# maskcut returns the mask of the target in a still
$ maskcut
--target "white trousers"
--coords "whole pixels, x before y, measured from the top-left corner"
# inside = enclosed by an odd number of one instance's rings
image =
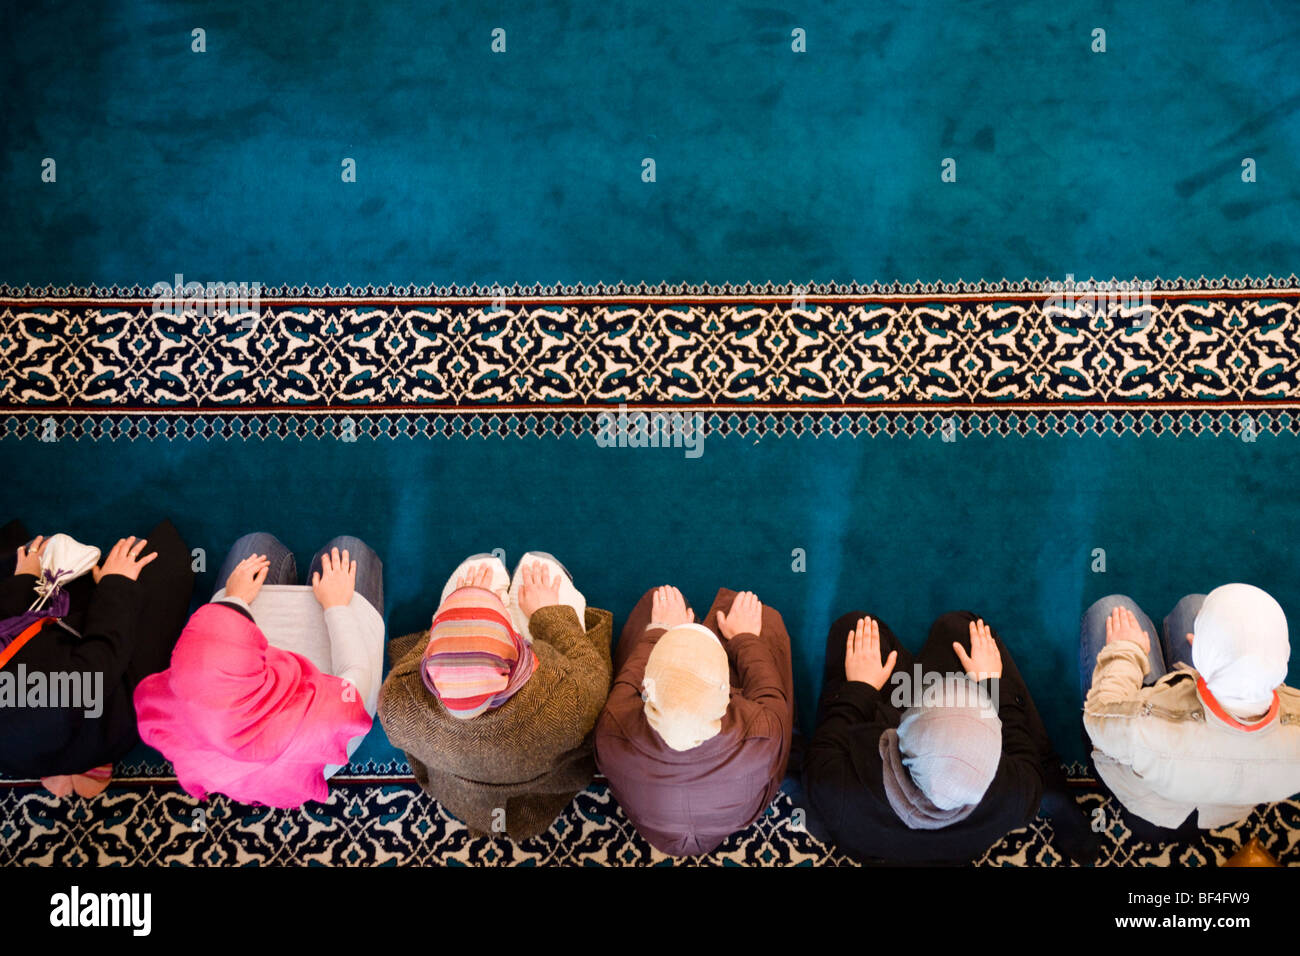
[[[528,552],[519,561],[512,576],[508,573],[502,560],[490,554],[480,554],[468,558],[460,564],[449,578],[443,590],[440,601],[444,601],[456,588],[461,577],[466,575],[471,567],[486,564],[492,568],[492,578],[488,588],[497,594],[508,609],[515,628],[530,644],[533,639],[529,631],[527,618],[519,606],[518,597],[522,587],[522,570],[527,565],[540,564],[546,567],[553,578],[558,577],[560,581],[558,603],[574,608],[580,623],[585,627],[586,602],[582,593],[577,590],[566,571],[553,556],[543,552]]]

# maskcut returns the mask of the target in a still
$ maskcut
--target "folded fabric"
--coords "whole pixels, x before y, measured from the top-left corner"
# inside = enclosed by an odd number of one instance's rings
[[[941,829],[966,819],[976,809],[976,802],[947,809],[935,805],[916,784],[904,763],[897,730],[891,727],[882,733],[878,742],[878,752],[882,762],[882,782],[888,803],[902,822],[911,829]]]
[[[140,737],[171,760],[182,788],[201,799],[216,791],[241,802],[293,808],[308,800],[327,799],[326,766],[346,763],[348,741],[367,732],[372,722],[353,684],[321,672],[303,656],[270,646],[259,627],[235,609],[218,604],[206,604],[192,616],[173,651],[170,669],[146,678],[134,691]]]

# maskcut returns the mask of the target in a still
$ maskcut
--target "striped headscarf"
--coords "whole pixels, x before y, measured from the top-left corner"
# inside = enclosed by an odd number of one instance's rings
[[[468,719],[501,705],[522,687],[536,669],[537,660],[530,646],[514,629],[507,609],[496,594],[483,588],[463,587],[451,592],[435,613],[422,662],[422,682],[441,702],[450,715],[462,719]]]

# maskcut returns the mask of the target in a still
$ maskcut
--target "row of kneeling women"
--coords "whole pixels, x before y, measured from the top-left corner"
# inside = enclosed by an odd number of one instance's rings
[[[188,794],[284,808],[327,798],[329,777],[347,762],[377,717],[425,791],[474,832],[523,839],[544,833],[599,770],[636,829],[657,849],[671,855],[705,854],[761,817],[787,778],[808,830],[859,860],[967,862],[1040,813],[1050,819],[1059,850],[1083,863],[1097,856],[1096,828],[1073,797],[1038,710],[1003,638],[984,617],[965,611],[940,615],[915,656],[882,620],[863,610],[842,615],[830,628],[814,734],[795,735],[790,637],[779,612],[750,593],[720,588],[702,615],[673,586],[652,587],[631,610],[615,643],[612,612],[590,606],[565,568],[549,553],[529,552],[510,573],[498,556],[475,554],[451,572],[426,630],[387,641],[392,666],[386,678],[382,561],[363,541],[345,536],[324,543],[300,579],[294,554],[269,533],[236,540],[218,575],[219,590],[191,616],[191,550],[165,520],[144,537],[119,540],[106,554],[65,534],[33,537],[16,521],[0,531],[0,773],[41,780],[54,794],[93,796],[108,786],[114,763],[142,740],[167,757]],[[1157,842],[1236,822],[1256,807],[1300,792],[1300,692],[1285,686],[1290,651],[1285,614],[1268,593],[1247,584],[1228,584],[1178,602],[1158,630],[1134,601],[1108,596],[1084,611],[1079,645],[1083,722],[1096,775],[1138,837]]]

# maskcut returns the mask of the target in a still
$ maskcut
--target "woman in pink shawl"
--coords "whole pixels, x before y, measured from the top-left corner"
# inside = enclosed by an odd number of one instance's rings
[[[237,544],[227,565],[242,551],[248,555],[236,563],[222,590],[191,617],[174,650],[169,669],[145,679],[134,693],[140,737],[171,760],[182,788],[200,800],[216,791],[244,803],[288,808],[328,798],[327,776],[348,760],[351,750],[371,728],[379,675],[369,673],[382,663],[382,611],[356,590],[357,562],[337,547],[317,555],[311,588],[282,581],[293,576],[293,556],[269,535],[250,535]],[[270,643],[261,623],[271,630],[313,630],[332,647],[335,677],[303,655],[275,644],[309,648],[311,635],[274,634]],[[381,628],[376,656],[367,624],[373,615]],[[262,553],[250,553],[249,543],[265,543]],[[263,585],[274,568],[273,582],[263,591]],[[351,654],[356,666],[345,666]]]

